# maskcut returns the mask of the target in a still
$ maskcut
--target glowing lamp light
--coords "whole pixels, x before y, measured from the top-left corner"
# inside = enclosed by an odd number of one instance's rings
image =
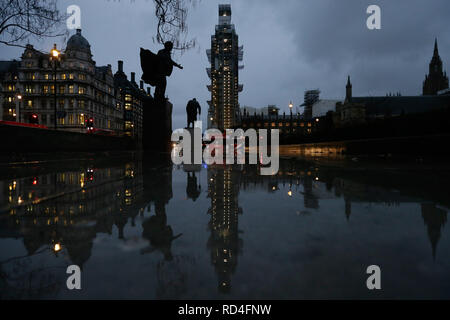
[[[62,248],[60,243],[56,243],[55,245],[54,243],[53,251],[56,252],[62,251],[61,250]]]
[[[289,190],[288,192],[288,196],[291,197],[292,197],[293,193],[292,194],[292,190]]]
[[[33,180],[32,184],[35,185],[39,184],[38,183],[37,179],[36,178],[34,179]]]
[[[61,53],[57,50],[56,45],[57,44],[54,44],[54,48],[51,51],[51,56],[54,58],[58,58],[60,54]]]

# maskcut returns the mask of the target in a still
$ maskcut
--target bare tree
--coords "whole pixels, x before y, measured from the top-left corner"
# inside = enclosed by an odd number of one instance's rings
[[[11,46],[24,47],[24,42],[31,37],[39,39],[50,37],[56,37],[64,35],[66,31],[62,28],[66,19],[66,15],[59,12],[57,8],[57,0],[0,0],[0,43]]]
[[[155,14],[158,20],[156,39],[153,39],[162,44],[167,41],[172,41],[174,44],[174,48],[183,51],[195,47],[196,42],[195,39],[186,40],[188,30],[186,21],[189,7],[194,6],[197,2],[197,0],[153,0],[155,4]]]

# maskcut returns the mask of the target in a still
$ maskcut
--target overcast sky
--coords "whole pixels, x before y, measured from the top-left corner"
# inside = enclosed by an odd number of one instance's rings
[[[173,58],[184,66],[184,70],[175,69],[168,83],[167,93],[174,104],[174,129],[185,126],[185,107],[188,100],[195,97],[201,102],[204,121],[210,97],[206,87],[209,82],[205,69],[209,64],[204,50],[210,47],[210,37],[218,20],[218,3],[228,3],[232,4],[232,21],[236,27],[240,43],[244,48],[244,61],[245,69],[240,71],[240,83],[244,84],[244,89],[239,98],[241,106],[263,107],[274,103],[287,112],[290,99],[297,105],[302,104],[304,90],[320,88],[322,98],[344,98],[347,74],[352,77],[354,95],[384,95],[389,92],[400,92],[404,95],[421,95],[422,84],[433,52],[434,38],[438,38],[440,54],[446,70],[450,59],[450,26],[448,15],[450,11],[450,0],[288,0],[234,0],[230,1],[202,0],[190,10],[188,19],[189,37],[197,39],[197,47],[181,55],[176,53]],[[151,41],[156,29],[153,0],[95,0],[61,0],[60,5],[62,10],[72,3],[81,6],[83,34],[90,43],[96,65],[113,64],[113,72],[117,72],[117,60],[124,60],[124,68],[127,75],[134,70],[140,80],[139,46],[156,51],[161,47]],[[366,26],[366,8],[374,3],[381,7],[381,30],[368,30]],[[0,45],[0,60],[6,60],[19,57],[23,50]],[[39,50],[49,50],[55,40],[42,43],[34,43]],[[64,38],[56,41],[59,47],[65,47]]]

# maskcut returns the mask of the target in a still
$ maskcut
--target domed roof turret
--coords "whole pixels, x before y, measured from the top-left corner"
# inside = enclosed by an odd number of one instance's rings
[[[90,45],[88,41],[83,37],[81,33],[81,29],[77,29],[75,34],[68,39],[66,50],[72,50],[89,52],[90,54]]]

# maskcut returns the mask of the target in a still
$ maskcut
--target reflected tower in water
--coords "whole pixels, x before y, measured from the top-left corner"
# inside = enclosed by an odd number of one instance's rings
[[[218,276],[218,285],[219,291],[226,293],[230,291],[231,287],[231,277],[237,266],[238,260],[237,256],[241,251],[243,244],[242,239],[239,238],[238,221],[238,215],[243,213],[238,204],[240,177],[242,169],[238,166],[231,166],[221,167],[217,166],[208,168],[208,195],[211,200],[211,206],[208,211],[211,216],[209,227],[211,231],[210,237],[208,241],[208,247],[211,251],[211,255],[212,263],[215,267],[216,272]]]

